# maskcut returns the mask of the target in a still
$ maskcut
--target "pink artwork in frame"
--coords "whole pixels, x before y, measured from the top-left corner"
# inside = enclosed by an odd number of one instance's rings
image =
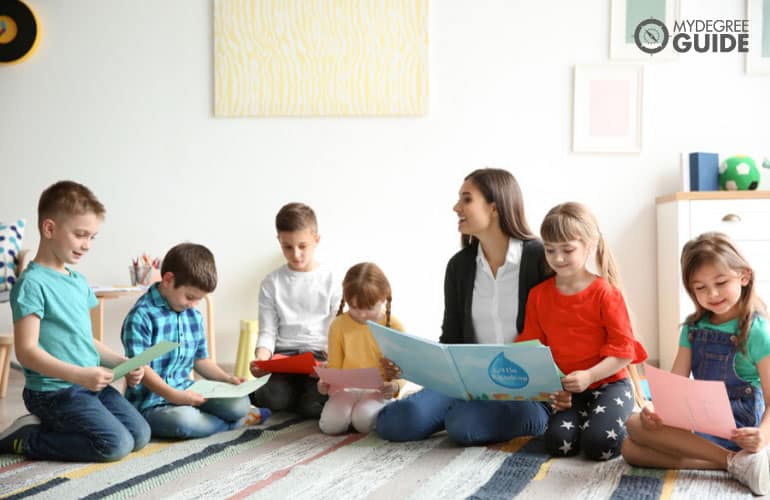
[[[628,134],[629,101],[630,86],[628,82],[620,80],[594,80],[589,83],[589,134],[593,137],[622,137]]]
[[[614,152],[618,153],[639,152],[641,148],[641,125],[643,66],[629,65],[604,65],[600,66],[575,66],[573,114],[573,152]]]

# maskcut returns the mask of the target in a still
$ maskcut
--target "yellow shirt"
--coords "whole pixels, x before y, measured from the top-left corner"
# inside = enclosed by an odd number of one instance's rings
[[[344,369],[367,368],[377,367],[383,377],[383,372],[380,361],[383,356],[380,349],[367,325],[359,323],[352,319],[347,312],[335,318],[330,327],[328,339],[328,360],[327,364],[328,368]],[[390,327],[399,331],[404,331],[403,325],[391,314]],[[405,384],[404,380],[396,380],[400,388]],[[380,324],[384,324],[384,318]]]

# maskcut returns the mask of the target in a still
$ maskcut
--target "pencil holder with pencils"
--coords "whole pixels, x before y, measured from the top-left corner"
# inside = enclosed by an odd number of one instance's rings
[[[156,282],[161,280],[160,267],[160,260],[157,258],[151,260],[146,253],[142,258],[137,259],[133,259],[132,264],[129,268],[130,278],[132,286],[136,286],[147,287]]]

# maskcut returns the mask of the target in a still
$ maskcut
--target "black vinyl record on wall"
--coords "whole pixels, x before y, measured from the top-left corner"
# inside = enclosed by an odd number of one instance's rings
[[[32,11],[23,2],[16,0],[0,0],[0,63],[11,63],[20,62],[34,51],[38,40],[38,24]]]

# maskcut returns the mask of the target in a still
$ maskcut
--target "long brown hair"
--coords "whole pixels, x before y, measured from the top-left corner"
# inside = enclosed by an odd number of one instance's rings
[[[381,301],[386,301],[386,326],[390,326],[392,295],[390,283],[384,273],[376,264],[369,262],[362,262],[351,267],[347,272],[343,280],[343,296],[337,313],[338,317],[343,313],[345,304],[353,302],[357,308],[365,309],[373,307]]]
[[[621,288],[621,281],[619,271],[612,254],[607,246],[604,238],[600,231],[595,217],[585,205],[575,202],[567,202],[555,206],[547,213],[541,225],[541,236],[544,242],[551,243],[559,243],[574,240],[579,240],[588,245],[596,243],[596,264],[602,277],[615,287]]]
[[[746,259],[727,235],[716,232],[707,232],[689,241],[684,245],[681,256],[682,282],[695,307],[695,311],[684,320],[688,324],[694,324],[709,312],[699,304],[692,286],[692,277],[702,266],[711,264],[720,267],[739,273],[746,271],[749,275],[748,283],[742,287],[739,300],[738,325],[738,345],[744,353],[753,315],[757,313],[767,317],[766,305],[755,291],[755,273]]]
[[[472,182],[480,191],[487,203],[494,203],[498,210],[500,227],[503,233],[512,238],[524,241],[536,239],[536,237],[530,229],[526,219],[521,190],[514,176],[506,170],[493,168],[476,169],[466,176],[464,180]],[[471,235],[461,234],[461,244],[463,248],[468,246],[474,239]]]

